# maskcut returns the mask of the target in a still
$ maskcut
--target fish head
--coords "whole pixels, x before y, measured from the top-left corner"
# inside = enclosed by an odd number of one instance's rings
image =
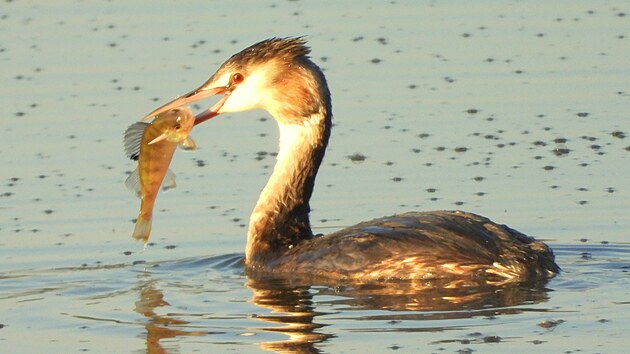
[[[153,144],[164,140],[175,143],[179,143],[183,141],[187,138],[195,123],[195,117],[189,107],[183,107],[170,109],[157,115],[151,124],[156,127],[161,134],[151,141],[149,144]]]

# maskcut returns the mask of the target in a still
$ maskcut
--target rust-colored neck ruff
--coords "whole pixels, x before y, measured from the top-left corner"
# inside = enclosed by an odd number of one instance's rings
[[[268,63],[264,72],[272,78],[265,81],[270,83],[264,90],[266,99],[261,103],[261,107],[269,112],[278,123],[280,135],[279,151],[273,173],[262,192],[251,216],[246,249],[246,265],[250,268],[259,268],[267,265],[269,261],[276,260],[297,244],[313,237],[309,219],[310,206],[309,201],[313,191],[316,175],[323,158],[330,134],[332,119],[330,93],[323,73],[307,56],[300,55],[289,58],[281,58],[272,63]]]

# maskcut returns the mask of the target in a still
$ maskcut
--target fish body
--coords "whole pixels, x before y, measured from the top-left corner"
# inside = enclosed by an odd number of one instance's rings
[[[131,125],[126,131],[124,137],[126,152],[129,158],[138,161],[138,166],[125,182],[126,186],[134,192],[141,198],[141,206],[132,237],[137,240],[148,241],[151,230],[153,209],[158,192],[161,186],[165,189],[175,188],[175,177],[169,168],[174,152],[178,145],[187,150],[196,150],[196,143],[188,136],[194,124],[195,117],[189,107],[180,107],[160,114],[150,123],[138,122]]]

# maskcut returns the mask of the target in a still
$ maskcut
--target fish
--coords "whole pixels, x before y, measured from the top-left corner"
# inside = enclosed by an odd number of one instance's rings
[[[197,145],[189,134],[195,124],[195,117],[189,107],[182,107],[166,111],[156,116],[152,122],[137,122],[129,126],[124,135],[124,145],[126,154],[129,158],[138,162],[138,167],[126,178],[125,185],[141,199],[141,205],[132,236],[133,239],[147,243],[151,232],[153,209],[159,189],[167,190],[176,187],[175,176],[169,168],[174,152],[178,146],[186,150],[196,150]]]

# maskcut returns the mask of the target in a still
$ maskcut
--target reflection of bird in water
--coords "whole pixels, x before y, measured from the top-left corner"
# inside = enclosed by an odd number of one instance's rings
[[[511,283],[502,285],[499,292],[496,286],[488,284],[472,287],[444,287],[433,280],[396,282],[386,281],[344,285],[310,287],[297,278],[249,277],[246,284],[253,292],[252,302],[266,311],[255,315],[255,319],[265,324],[257,329],[266,332],[283,333],[289,338],[258,343],[261,348],[279,353],[322,353],[326,347],[325,342],[332,342],[340,330],[327,328],[338,320],[347,323],[354,321],[379,323],[381,328],[358,326],[369,332],[398,332],[441,331],[452,325],[452,320],[478,317],[516,314],[534,309],[521,307],[517,305],[539,303],[548,299],[543,282]],[[392,325],[403,320],[407,325]],[[355,327],[352,332],[361,330]],[[333,314],[333,318],[325,316]],[[343,313],[340,318],[339,311]]]
[[[250,220],[246,250],[246,265],[248,272],[299,274],[340,279],[384,279],[468,278],[501,282],[550,277],[559,271],[552,252],[546,245],[506,226],[497,224],[484,217],[459,211],[412,212],[368,221],[324,236],[313,236],[309,222],[310,200],[317,172],[323,158],[332,126],[331,98],[322,70],[307,57],[310,51],[302,38],[273,39],[260,42],[236,54],[226,61],[208,81],[195,90],[153,111],[147,117],[213,95],[223,95],[219,101],[208,110],[197,116],[196,124],[223,113],[243,111],[260,108],[269,112],[278,122],[280,133],[280,148],[274,170],[257,203]]]
[[[316,344],[329,340],[333,335],[322,332],[321,328],[327,325],[315,323],[315,318],[325,314],[317,311],[313,300],[313,296],[309,291],[309,286],[296,286],[290,285],[280,279],[268,279],[262,280],[250,278],[246,284],[253,292],[253,303],[262,308],[270,310],[272,312],[255,315],[256,319],[266,323],[266,326],[258,329],[269,332],[283,333],[289,337],[285,340],[260,342],[261,349],[282,353],[321,353],[316,348]]]

